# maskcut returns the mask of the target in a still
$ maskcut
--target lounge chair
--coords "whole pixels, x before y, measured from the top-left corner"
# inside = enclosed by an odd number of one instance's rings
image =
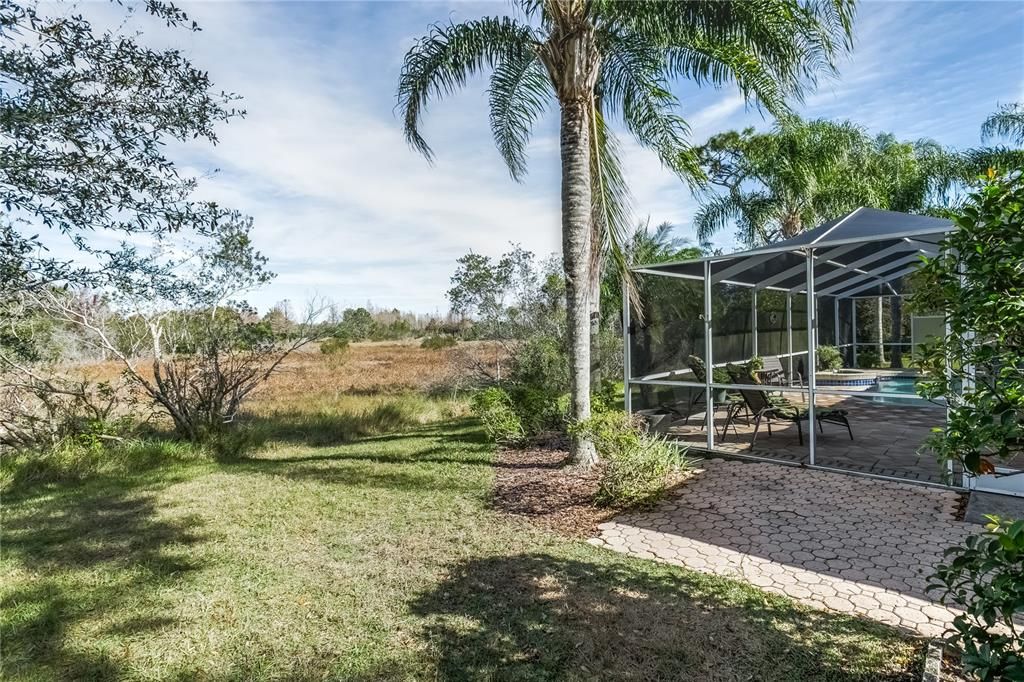
[[[746,406],[754,419],[754,430],[751,442],[751,449],[754,445],[762,422],[766,423],[769,436],[772,436],[771,427],[773,421],[795,423],[797,426],[799,443],[803,446],[802,422],[809,419],[809,410],[791,404],[783,399],[772,397],[762,390],[738,389]],[[819,430],[823,433],[823,423],[832,423],[846,426],[851,440],[853,440],[852,430],[848,419],[846,410],[830,408],[816,408],[815,415]],[[727,435],[728,426],[738,415],[739,409],[735,408],[730,411],[724,431]],[[758,383],[751,376],[736,383]]]

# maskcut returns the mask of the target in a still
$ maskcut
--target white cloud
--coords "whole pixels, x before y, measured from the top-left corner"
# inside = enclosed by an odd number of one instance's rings
[[[202,185],[202,193],[256,217],[256,241],[281,276],[253,299],[262,308],[281,298],[299,299],[316,292],[348,305],[373,303],[425,311],[445,307],[444,295],[455,258],[470,250],[496,256],[514,241],[542,255],[559,249],[558,140],[555,114],[541,122],[530,150],[530,174],[523,185],[510,180],[489,136],[483,80],[477,78],[463,93],[431,106],[424,119],[424,132],[438,154],[435,167],[407,147],[392,109],[403,51],[434,22],[508,10],[508,6],[429,3],[202,3],[186,7],[204,29],[178,45],[223,88],[243,94],[248,116],[222,128],[218,147],[198,145],[176,150],[185,166],[198,172],[219,167],[220,172]],[[1005,55],[1020,54],[1021,36],[993,35],[992,16],[1021,16],[1020,7],[938,3],[870,3],[862,5],[856,53],[842,68],[841,80],[825,82],[803,111],[807,115],[851,118],[876,129],[890,129],[905,137],[931,133],[947,144],[971,136],[996,99],[1011,100],[1021,92],[1021,64]],[[635,198],[636,216],[675,223],[687,237],[696,202],[682,182],[663,169],[655,156],[623,134],[624,167]],[[696,145],[715,132],[747,125],[770,125],[760,112],[749,110],[735,88],[707,92],[685,85],[684,111]],[[720,246],[731,246],[731,235],[722,234]]]

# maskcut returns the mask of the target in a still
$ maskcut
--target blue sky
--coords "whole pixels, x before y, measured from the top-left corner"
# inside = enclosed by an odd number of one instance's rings
[[[543,256],[559,249],[557,117],[551,114],[538,126],[530,151],[530,174],[522,185],[511,181],[490,139],[483,79],[426,112],[425,136],[438,155],[433,167],[406,146],[395,110],[395,90],[404,52],[434,22],[509,12],[509,5],[432,2],[262,3],[183,4],[205,30],[176,43],[224,89],[242,94],[249,115],[222,128],[218,146],[183,149],[180,161],[186,169],[206,175],[201,193],[256,217],[255,242],[268,256],[278,279],[249,297],[261,310],[284,298],[296,305],[317,294],[345,306],[372,304],[426,313],[446,310],[445,292],[455,259],[469,251],[497,256],[515,242]],[[930,137],[950,146],[976,146],[980,122],[1000,102],[1024,100],[1024,2],[864,2],[858,10],[855,51],[842,65],[839,79],[823,82],[798,111],[806,117],[848,118],[874,131],[890,131],[902,138]],[[634,194],[638,217],[675,223],[680,236],[693,237],[689,222],[696,204],[688,189],[660,167],[655,157],[624,138],[627,176]],[[747,107],[735,90],[702,90],[683,82],[677,90],[696,145],[715,132],[747,126],[768,127],[773,123]],[[731,234],[723,234],[719,246],[731,248]]]

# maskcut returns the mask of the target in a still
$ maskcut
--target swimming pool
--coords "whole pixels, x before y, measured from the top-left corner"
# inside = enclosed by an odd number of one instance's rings
[[[907,397],[899,397],[899,394],[908,395],[916,394],[915,388],[916,376],[880,376],[877,382],[872,388],[865,392],[866,395],[871,395],[871,399],[876,402],[891,404],[926,406],[932,403],[925,400]]]

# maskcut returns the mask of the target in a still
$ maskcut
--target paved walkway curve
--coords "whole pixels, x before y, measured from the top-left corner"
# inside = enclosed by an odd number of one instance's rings
[[[743,579],[770,592],[783,594],[814,607],[860,615],[930,637],[941,635],[955,613],[933,601],[925,591],[927,577],[945,550],[981,528],[955,520],[960,495],[953,491],[773,464],[714,459],[703,461],[699,472],[653,510],[622,515],[600,526],[600,535],[588,542],[620,552],[679,565],[701,571]]]

